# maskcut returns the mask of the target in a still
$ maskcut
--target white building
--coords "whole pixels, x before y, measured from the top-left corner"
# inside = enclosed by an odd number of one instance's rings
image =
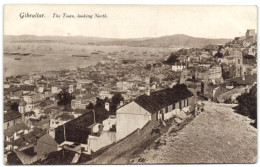
[[[101,90],[99,93],[100,98],[105,99],[106,97],[110,99],[111,97],[112,99],[113,94],[109,93],[111,92],[107,90]]]
[[[52,86],[51,88],[51,92],[52,94],[59,93],[59,88],[56,86]]]
[[[74,109],[86,109],[86,107],[89,103],[89,101],[87,100],[75,99],[71,101],[71,108]]]
[[[182,64],[177,63],[174,65],[172,65],[172,71],[177,71],[175,72],[180,71],[181,71],[186,68],[186,66]]]
[[[142,95],[137,98],[133,101],[117,109],[116,116],[116,139],[117,141],[125,137],[133,132],[137,129],[143,128],[149,121],[153,124],[156,125],[160,120],[164,121],[165,119],[169,119],[169,113],[173,114],[173,110],[178,109],[182,109],[189,106],[190,110],[193,111],[194,109],[194,97],[192,92],[188,90],[186,85],[181,84],[173,87],[174,88],[169,88],[154,92],[151,92],[150,95]]]
[[[221,80],[222,78],[222,71],[221,67],[217,66],[210,68],[209,71],[209,78],[213,83],[217,80]]]
[[[29,94],[28,94],[24,96],[23,95],[23,100],[28,104],[32,104],[40,102],[42,99],[42,95],[39,93],[31,93]]]

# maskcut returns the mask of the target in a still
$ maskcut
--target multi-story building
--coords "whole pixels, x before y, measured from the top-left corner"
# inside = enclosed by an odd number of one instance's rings
[[[41,93],[37,93],[33,92],[35,93],[31,93],[23,96],[23,100],[28,104],[32,104],[40,102],[42,99]]]
[[[221,80],[222,78],[222,70],[220,66],[216,66],[209,69],[209,80],[214,83],[217,81],[215,80]]]
[[[246,33],[246,38],[255,38],[256,36],[255,29],[248,29]]]
[[[181,63],[175,63],[175,65],[172,65],[172,71],[176,71],[175,72],[179,71],[183,71],[186,67],[186,65]]]

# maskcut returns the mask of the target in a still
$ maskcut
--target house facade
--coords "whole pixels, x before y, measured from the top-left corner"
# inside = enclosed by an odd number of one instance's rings
[[[131,133],[138,128],[142,128],[149,120],[152,120],[152,117],[153,115],[139,105],[135,102],[134,101],[130,103],[117,110],[116,117],[116,127],[117,131],[116,136],[116,140],[119,140],[125,137]],[[155,118],[157,116],[155,115],[154,115]]]
[[[14,126],[19,123],[21,123],[22,119],[22,115],[18,112],[14,111],[8,111],[4,113],[4,130],[8,128],[10,128]]]
[[[172,65],[172,71],[178,72],[176,71],[181,71],[186,68],[186,65],[178,64],[177,63],[174,65]]]
[[[141,129],[148,121],[154,122],[154,123],[166,120],[169,112],[173,115],[176,114],[176,109],[181,110],[185,107],[188,107],[190,111],[194,111],[194,97],[191,91],[188,90],[186,85],[181,84],[173,87],[150,93],[150,95],[142,95],[138,97],[133,101],[123,106],[117,110],[116,121],[116,139],[117,141],[124,138],[139,128]]]
[[[87,105],[89,104],[88,100],[75,99],[71,101],[71,108],[74,109],[86,109]]]

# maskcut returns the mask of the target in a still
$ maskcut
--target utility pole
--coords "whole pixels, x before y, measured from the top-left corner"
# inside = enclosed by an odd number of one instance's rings
[[[66,141],[66,135],[65,128],[65,124],[63,125],[64,135],[64,141]]]
[[[92,112],[93,110],[94,120],[94,125],[96,123],[95,112],[93,108]]]
[[[195,111],[195,116],[197,112],[196,109],[197,111],[196,98],[197,98],[196,93],[197,85],[195,84],[195,80],[196,76],[195,78],[196,70],[195,68],[195,72],[192,78],[193,78],[194,90],[193,94],[194,92],[194,97]]]

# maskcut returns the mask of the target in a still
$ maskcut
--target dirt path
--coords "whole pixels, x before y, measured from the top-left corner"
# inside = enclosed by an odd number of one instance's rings
[[[256,129],[250,125],[250,119],[233,112],[232,105],[218,104],[210,102],[205,102],[205,111],[198,116],[189,124],[181,130],[175,133],[171,133],[165,136],[162,136],[166,142],[166,145],[161,145],[156,149],[152,146],[142,152],[135,158],[129,161],[134,164],[167,163],[252,163],[256,162],[257,150],[257,129]]]

